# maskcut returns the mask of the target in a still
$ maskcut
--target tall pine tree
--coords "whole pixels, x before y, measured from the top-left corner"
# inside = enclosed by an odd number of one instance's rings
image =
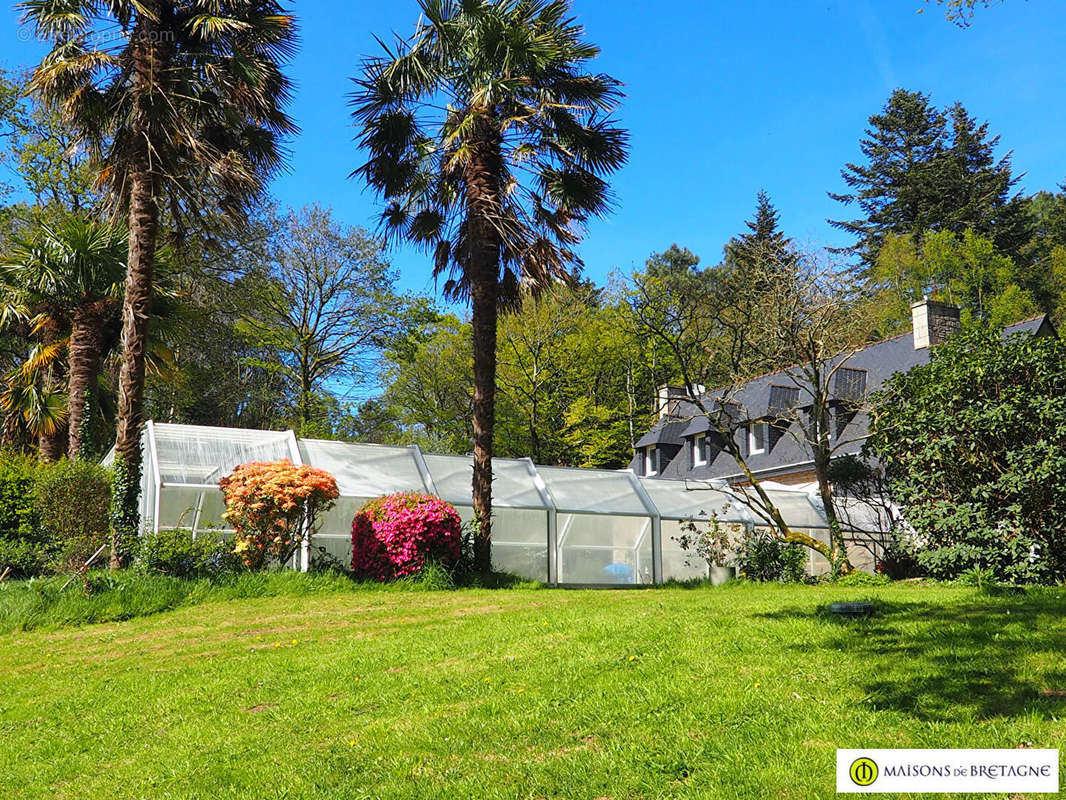
[[[796,272],[796,252],[791,240],[778,227],[778,212],[765,190],[760,190],[756,196],[755,219],[744,223],[747,227],[746,233],[735,236],[725,244],[725,267],[738,272],[764,276],[776,272]]]
[[[901,234],[917,238],[926,232],[947,230],[960,234],[969,228],[992,239],[1004,254],[1014,257],[1028,237],[1024,204],[1012,191],[1017,179],[1012,174],[1010,153],[997,160],[994,152],[1000,138],[989,135],[987,123],[978,123],[960,103],[943,112],[932,105],[927,94],[897,88],[891,95],[882,112],[871,117],[860,147],[866,163],[847,163],[841,174],[850,191],[829,196],[847,205],[857,204],[863,216],[850,220],[828,220],[832,225],[855,235],[859,241],[842,251],[858,254],[867,268],[875,262],[886,234]]]
[[[796,256],[792,241],[778,228],[779,214],[765,190],[760,190],[757,195],[756,209],[754,219],[745,223],[748,231],[732,238],[725,246],[725,262],[727,266],[738,269],[751,271],[764,265],[771,266],[783,270],[795,270]]]

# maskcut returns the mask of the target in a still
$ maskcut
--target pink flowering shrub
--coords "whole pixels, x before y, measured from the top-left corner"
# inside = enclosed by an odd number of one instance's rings
[[[361,508],[354,518],[352,532],[353,555],[352,570],[357,576],[380,581],[386,581],[419,573],[429,561],[435,561],[450,569],[459,562],[461,555],[461,520],[453,505],[435,497],[414,493],[402,493],[382,497],[369,502]]]
[[[287,458],[273,462],[254,462],[241,465],[219,483],[224,495],[227,510],[221,515],[235,528],[235,550],[248,568],[261,569],[271,557],[283,561],[290,557],[302,540],[304,528],[313,532],[320,514],[332,507],[339,494],[335,479],[326,471],[312,467],[294,465]]]

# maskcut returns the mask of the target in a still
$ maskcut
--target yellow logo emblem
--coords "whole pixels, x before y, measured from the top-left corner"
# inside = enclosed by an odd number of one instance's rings
[[[874,783],[878,776],[878,766],[873,760],[867,757],[862,757],[855,760],[850,767],[849,774],[852,781],[859,786],[869,786]]]

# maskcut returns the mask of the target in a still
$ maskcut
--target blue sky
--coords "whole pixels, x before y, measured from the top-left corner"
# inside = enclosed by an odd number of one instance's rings
[[[979,12],[970,28],[961,29],[945,20],[942,8],[917,0],[670,1],[574,0],[574,12],[603,52],[597,68],[624,81],[627,95],[619,117],[632,136],[630,163],[614,178],[617,212],[592,225],[581,248],[588,276],[601,282],[613,268],[631,269],[676,241],[713,263],[725,242],[751,215],[756,191],[765,187],[778,207],[785,232],[804,243],[829,246],[850,241],[824,221],[850,213],[825,195],[843,188],[839,173],[845,162],[859,158],[858,143],[868,116],[877,111],[895,86],[926,91],[942,106],[958,100],[1002,137],[1003,152],[1011,148],[1024,190],[1053,189],[1066,178],[1066,16],[1054,0],[1010,0]],[[298,89],[291,111],[303,130],[294,144],[290,172],[276,180],[272,190],[282,202],[297,206],[314,202],[330,206],[350,224],[374,226],[378,202],[347,174],[360,163],[344,98],[362,55],[376,51],[373,34],[409,33],[418,15],[415,0],[331,3],[303,0],[296,7],[301,26],[302,50],[290,69]],[[0,33],[0,65],[10,69],[35,62],[43,49],[17,28],[17,13],[6,5]],[[428,258],[403,250],[392,253],[405,288],[432,291]]]

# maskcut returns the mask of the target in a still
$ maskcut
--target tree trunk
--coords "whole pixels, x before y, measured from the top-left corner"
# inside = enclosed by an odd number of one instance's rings
[[[97,378],[103,346],[103,317],[97,303],[86,303],[76,309],[73,317],[68,352],[69,375],[68,380],[68,458],[75,459],[79,457],[82,447],[83,418],[92,387]]]
[[[492,222],[498,215],[502,169],[501,136],[495,121],[486,113],[477,119],[472,136],[472,151],[465,168],[468,252],[462,255],[464,269],[469,280],[472,304],[472,332],[474,387],[473,409],[474,455],[472,490],[475,521],[474,560],[476,570],[485,577],[491,573],[492,465],[495,412],[497,326],[499,305],[500,236]]]
[[[153,93],[160,91],[156,85],[165,74],[169,59],[163,56],[165,45],[159,43],[158,24],[142,12],[133,34],[135,41],[132,79],[137,89],[135,104],[132,142],[134,147],[128,175],[129,189],[129,242],[126,283],[122,312],[121,359],[119,372],[116,457],[124,465],[120,473],[124,484],[113,498],[113,510],[111,566],[115,568],[122,566],[122,539],[136,533],[138,512],[135,501],[139,491],[141,471],[140,430],[142,425],[148,325],[152,299],[154,260],[159,228],[158,180],[150,162],[148,144],[150,137]]]
[[[472,287],[473,370],[474,374],[473,424],[474,432],[473,501],[475,518],[477,526],[474,544],[475,568],[484,576],[491,572],[492,467],[495,402],[496,349],[498,305],[496,281],[484,274]]]
[[[815,471],[819,489],[819,495],[823,505],[829,530],[830,567],[834,575],[852,571],[852,567],[848,559],[847,551],[833,499],[829,471],[832,455],[828,439],[828,414],[823,411],[823,415],[816,432],[816,437],[813,446]]]
[[[62,457],[64,450],[64,441],[66,437],[66,428],[61,424],[57,424],[56,430],[51,433],[41,432],[38,436],[38,451],[40,459],[45,462],[54,462]]]
[[[39,431],[37,439],[38,456],[42,461],[53,462],[61,458],[66,451],[67,429],[65,421],[58,421],[54,432]],[[45,369],[43,379],[43,389],[46,394],[56,391],[64,383],[64,360],[56,357]],[[43,334],[43,344],[50,345],[55,343],[60,339],[61,333],[57,315],[52,315],[52,319],[45,327]]]

